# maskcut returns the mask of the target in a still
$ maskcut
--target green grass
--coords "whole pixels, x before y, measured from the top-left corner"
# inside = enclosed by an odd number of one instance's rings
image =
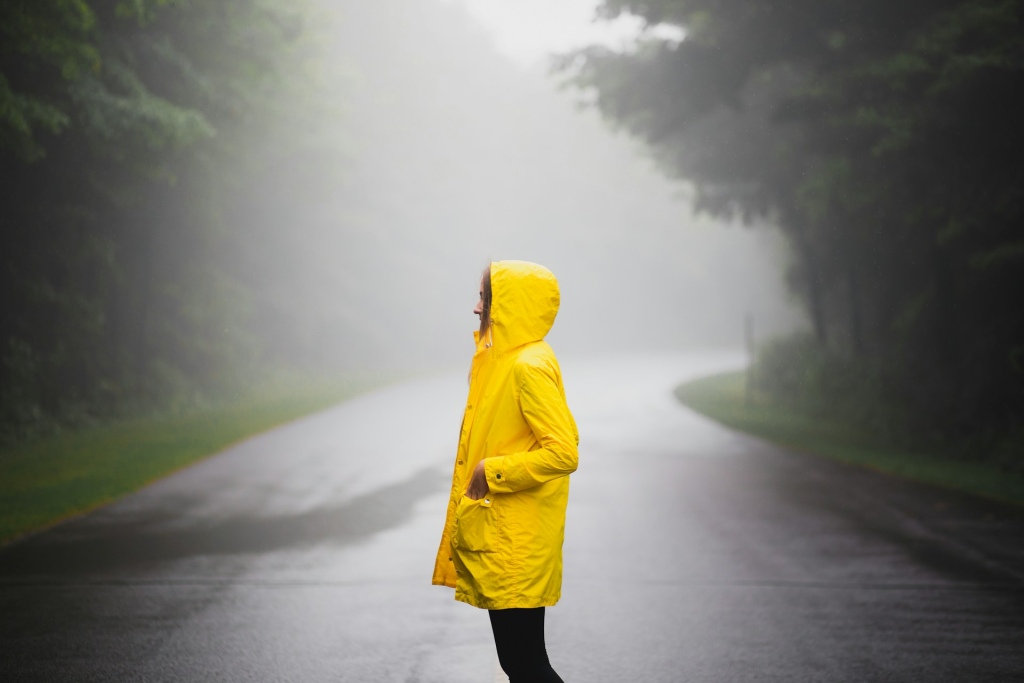
[[[266,390],[243,401],[188,415],[131,420],[111,425],[48,437],[20,444],[0,452],[0,543],[106,504],[250,436],[340,402],[370,385],[365,384],[295,384]]]
[[[1024,477],[1010,475],[993,464],[960,460],[929,453],[893,448],[854,425],[802,414],[790,407],[778,404],[765,394],[754,393],[748,405],[745,389],[745,372],[740,371],[701,379],[678,386],[674,394],[683,404],[729,427],[755,435],[798,451],[814,454],[939,486],[1016,502],[1024,502]]]

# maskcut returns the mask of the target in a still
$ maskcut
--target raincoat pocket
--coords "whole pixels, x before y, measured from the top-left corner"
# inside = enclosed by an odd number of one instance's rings
[[[475,501],[465,496],[460,499],[456,512],[454,540],[458,549],[487,552],[496,550],[495,543],[496,530],[494,512],[492,505],[493,498],[490,494]]]

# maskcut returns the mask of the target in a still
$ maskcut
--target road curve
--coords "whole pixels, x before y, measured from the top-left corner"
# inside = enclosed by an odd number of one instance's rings
[[[670,390],[680,380],[738,365],[736,356],[707,354],[566,362],[563,376],[581,434],[580,469],[573,477],[567,526],[563,601],[547,615],[550,658],[567,683],[801,681],[1024,681],[1024,509],[926,487],[780,449],[716,425],[676,404]],[[200,681],[464,683],[494,681],[495,660],[486,616],[428,583],[444,513],[454,445],[467,387],[459,374],[389,387],[248,440],[99,511],[0,549],[0,681]]]

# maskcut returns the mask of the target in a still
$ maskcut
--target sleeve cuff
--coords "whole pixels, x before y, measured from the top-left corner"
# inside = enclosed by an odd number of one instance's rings
[[[508,483],[507,476],[504,471],[505,456],[487,458],[484,462],[485,474],[489,489],[494,492],[501,493],[511,492]]]

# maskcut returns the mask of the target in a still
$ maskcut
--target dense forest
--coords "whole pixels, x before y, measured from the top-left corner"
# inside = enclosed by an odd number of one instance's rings
[[[259,301],[265,290],[251,275],[258,266],[243,247],[248,233],[235,218],[240,198],[269,183],[269,174],[302,158],[308,177],[289,181],[280,195],[299,201],[304,179],[330,176],[330,168],[318,168],[308,141],[320,113],[302,100],[316,77],[311,53],[297,38],[312,17],[302,3],[270,3],[248,0],[203,3],[168,0],[56,0],[44,2],[0,2],[0,181],[3,187],[2,271],[4,299],[0,314],[2,352],[0,421],[6,441],[43,428],[48,424],[148,409],[175,396],[223,391],[254,366],[268,350],[253,346],[251,331],[269,302]],[[262,138],[274,143],[253,147],[247,141]]]
[[[1020,305],[1024,271],[1024,32],[1021,0],[866,1],[606,0],[598,11],[609,20],[625,12],[641,17],[650,29],[629,49],[594,46],[558,58],[557,70],[613,126],[641,142],[670,181],[658,186],[585,114],[573,114],[535,79],[503,61],[457,3],[243,0],[203,3],[186,0],[0,1],[0,181],[3,185],[0,332],[0,437],[7,442],[52,429],[228,396],[279,370],[324,373],[462,357],[451,341],[466,314],[460,299],[466,272],[491,255],[529,255],[563,272],[569,306],[557,330],[583,351],[736,343],[744,306],[768,330],[781,313],[765,303],[767,250],[721,224],[746,221],[756,233],[777,225],[788,244],[787,283],[807,316],[809,332],[763,346],[756,371],[762,389],[825,413],[848,415],[895,440],[920,437],[1012,464],[1024,462],[1024,319]],[[683,209],[658,198],[671,186],[691,189],[694,206],[720,223],[695,229]],[[654,314],[663,321],[661,335],[637,334]]]
[[[0,0],[0,170],[4,191],[0,254],[4,296],[0,312],[0,442],[138,416],[201,410],[280,384],[357,379],[462,367],[471,353],[476,276],[488,258],[526,258],[550,265],[561,278],[566,304],[552,341],[571,353],[639,352],[738,344],[745,309],[783,329],[793,321],[774,262],[778,236],[694,220],[675,183],[665,178],[627,135],[611,135],[595,111],[579,111],[543,69],[523,70],[495,51],[493,41],[460,3],[437,0],[231,0],[207,4],[192,0]],[[636,333],[660,317],[659,334]]]
[[[659,38],[653,30],[632,52],[596,46],[562,57],[559,66],[611,122],[645,141],[666,172],[695,186],[697,207],[714,215],[769,219],[785,232],[792,256],[787,279],[807,312],[814,334],[774,345],[763,352],[758,373],[772,390],[834,412],[852,413],[883,431],[927,433],[938,439],[964,442],[971,455],[990,454],[1019,465],[1024,459],[1024,308],[1024,3],[1019,0],[784,0],[605,0],[600,11],[608,19],[625,12],[641,16],[650,28],[665,24],[683,29],[683,40]]]

